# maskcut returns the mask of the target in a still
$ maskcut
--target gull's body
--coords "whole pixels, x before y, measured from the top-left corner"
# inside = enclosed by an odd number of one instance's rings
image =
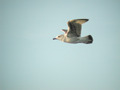
[[[68,21],[68,30],[64,29],[63,30],[65,33],[56,37],[57,38],[53,38],[53,40],[57,39],[63,42],[70,43],[84,43],[89,44],[93,42],[93,39],[91,35],[86,36],[82,37],[81,36],[81,28],[82,24],[88,21],[88,19],[74,19],[76,20],[72,20]]]

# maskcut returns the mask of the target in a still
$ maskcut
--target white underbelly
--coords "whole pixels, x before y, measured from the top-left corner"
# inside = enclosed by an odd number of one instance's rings
[[[89,40],[88,37],[71,37],[73,38],[65,37],[67,38],[63,38],[65,39],[61,41],[68,43],[74,43],[72,44],[79,43],[88,43]]]
[[[71,37],[73,38],[66,37],[63,41],[63,42],[72,43],[79,43],[77,41],[79,40],[78,37]]]

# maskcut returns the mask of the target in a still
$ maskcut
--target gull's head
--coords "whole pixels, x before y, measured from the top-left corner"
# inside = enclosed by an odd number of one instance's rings
[[[64,35],[60,35],[55,38],[52,39],[54,40],[60,40],[61,41],[63,39]]]

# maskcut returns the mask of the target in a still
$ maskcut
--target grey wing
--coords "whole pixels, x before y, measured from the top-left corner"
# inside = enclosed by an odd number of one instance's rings
[[[88,21],[88,19],[74,19],[76,20],[72,20],[68,21],[68,29],[67,36],[70,37],[80,37],[81,33],[81,28],[82,24]]]

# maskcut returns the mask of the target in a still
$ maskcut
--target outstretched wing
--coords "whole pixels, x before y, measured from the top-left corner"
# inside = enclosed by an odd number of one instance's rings
[[[74,19],[76,20],[72,20],[68,21],[68,29],[67,36],[70,37],[80,37],[81,33],[81,28],[82,24],[88,21],[88,19]]]

